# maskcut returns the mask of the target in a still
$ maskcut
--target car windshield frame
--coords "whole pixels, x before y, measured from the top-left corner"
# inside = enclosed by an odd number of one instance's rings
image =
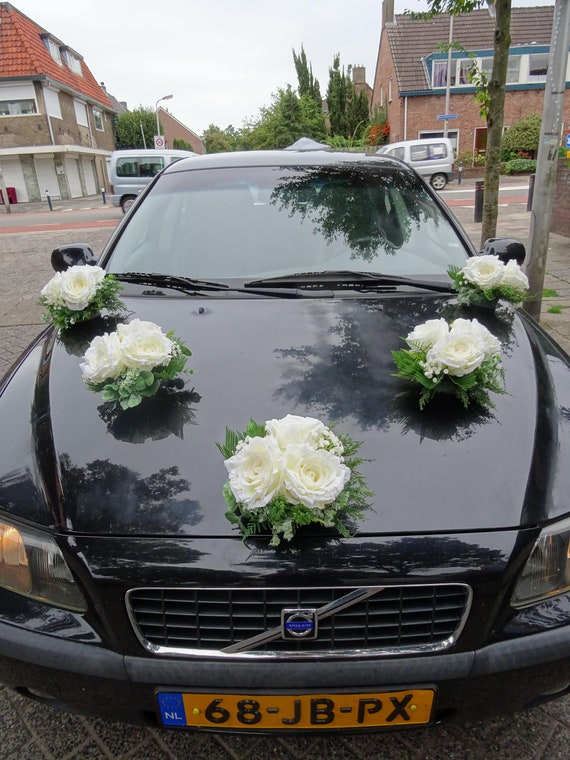
[[[457,225],[417,176],[392,165],[356,162],[334,164],[229,166],[188,169],[163,173],[132,211],[101,263],[109,273],[145,272],[225,282],[284,276],[306,271],[364,271],[446,282],[450,266],[462,267],[472,251]]]

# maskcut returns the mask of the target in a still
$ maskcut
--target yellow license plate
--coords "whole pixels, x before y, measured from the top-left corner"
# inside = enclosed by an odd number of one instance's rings
[[[398,726],[424,725],[432,721],[436,692],[435,688],[419,689],[412,688],[398,691],[358,693],[305,693],[285,695],[253,694],[200,694],[176,691],[160,691],[156,693],[158,712],[164,726],[219,729],[277,730],[282,731],[290,729],[344,729]]]

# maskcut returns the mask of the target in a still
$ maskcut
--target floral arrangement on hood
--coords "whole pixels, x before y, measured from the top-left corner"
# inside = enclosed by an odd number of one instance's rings
[[[228,476],[223,492],[228,508],[226,518],[241,528],[244,537],[269,530],[272,536],[270,545],[278,546],[282,539],[291,540],[300,527],[314,523],[336,530],[347,538],[351,533],[341,518],[360,518],[371,494],[357,468],[363,460],[355,456],[361,444],[344,435],[336,435],[318,419],[291,415],[279,419],[273,419],[261,424],[251,420],[243,433],[227,430],[225,445],[217,444],[224,458]]]
[[[80,366],[85,384],[91,390],[102,393],[103,400],[111,403],[113,408],[128,409],[136,406],[142,402],[143,398],[155,395],[163,381],[172,381],[183,371],[191,351],[171,332],[165,334],[159,326],[154,323],[136,319],[127,324],[119,324],[116,331],[97,336],[92,340],[84,356],[84,361]]]
[[[465,305],[470,305],[494,307],[498,300],[502,299],[514,303],[520,303],[528,298],[529,280],[514,259],[504,263],[495,255],[472,256],[462,268],[452,267],[447,271],[453,282],[453,287],[458,293],[458,301]]]
[[[493,406],[488,392],[504,393],[504,374],[501,362],[499,341],[490,331],[476,320],[456,319],[449,325],[444,318],[429,320],[415,327],[405,339],[409,348],[391,352],[398,371],[397,376],[421,384],[419,404],[421,409],[438,393],[454,393],[466,409],[472,403]]]
[[[52,323],[62,329],[69,329],[79,322],[97,317],[105,308],[110,314],[117,314],[126,310],[118,295],[123,286],[111,275],[107,275],[102,267],[87,265],[77,265],[55,274],[41,290],[39,302],[45,309],[44,320]]]

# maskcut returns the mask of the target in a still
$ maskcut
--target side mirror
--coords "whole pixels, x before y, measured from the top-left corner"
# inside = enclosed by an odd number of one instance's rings
[[[526,255],[525,245],[516,239],[502,238],[490,238],[485,241],[483,248],[479,255],[496,255],[504,263],[510,260],[515,260],[519,265],[523,265]]]
[[[97,259],[94,255],[92,249],[86,244],[68,244],[56,248],[52,251],[51,258],[51,264],[53,269],[57,272],[66,271],[69,267],[79,265],[96,265]]]

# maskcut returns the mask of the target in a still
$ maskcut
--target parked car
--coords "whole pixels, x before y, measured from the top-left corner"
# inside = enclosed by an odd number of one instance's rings
[[[244,732],[356,731],[408,726],[521,710],[567,694],[570,688],[570,359],[524,311],[502,304],[496,310],[460,305],[449,274],[472,262],[476,253],[457,221],[414,171],[389,157],[339,153],[268,151],[200,156],[174,163],[154,178],[113,234],[97,264],[123,285],[124,312],[42,332],[3,379],[0,395],[0,683],[33,700],[109,719],[164,727]],[[505,393],[492,393],[488,403],[463,404],[454,394],[438,393],[420,409],[417,384],[399,377],[392,355],[420,325],[456,326],[459,319],[500,343]],[[116,406],[112,380],[102,394],[94,379],[117,375],[126,336],[141,329],[162,345],[166,332],[192,353],[186,367],[194,373],[154,382],[144,364],[146,347],[128,364],[138,391]],[[342,526],[308,522],[276,545],[271,527],[250,530],[256,509],[273,508],[282,515],[328,517],[331,503],[317,494],[329,467],[338,505],[346,492],[363,496],[361,514]],[[52,259],[58,273],[97,262],[88,246],[58,247]],[[499,258],[521,257],[521,245],[496,239],[491,245]],[[311,507],[293,490],[295,477],[316,493]],[[284,419],[292,423],[279,440],[276,430]],[[294,439],[299,425],[307,425],[304,441]],[[284,450],[298,458],[284,467]]]
[[[437,190],[442,190],[453,179],[454,167],[454,154],[452,142],[447,138],[426,138],[422,139],[397,142],[386,145],[379,149],[378,153],[382,155],[389,155],[402,160],[409,164]]]
[[[165,149],[126,149],[114,151],[108,160],[107,168],[111,187],[111,202],[113,206],[121,207],[124,213],[128,211],[142,190],[160,171],[173,162],[196,154],[190,151]]]

